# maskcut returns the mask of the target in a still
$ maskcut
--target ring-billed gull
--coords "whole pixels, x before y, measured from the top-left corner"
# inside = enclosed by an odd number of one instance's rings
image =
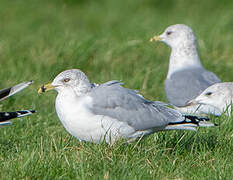
[[[91,85],[86,75],[81,71],[77,69],[70,69],[62,72],[56,76],[53,82],[41,87],[38,92],[40,93],[54,89],[58,92],[56,99],[55,106],[58,117],[65,128],[70,134],[81,140],[97,143],[104,141],[111,144],[119,138],[124,138],[132,140],[161,130],[170,130],[174,129],[195,130],[195,127],[200,126],[213,126],[211,122],[206,122],[207,118],[192,116],[185,116],[176,110],[166,107],[165,103],[146,100],[136,91],[122,87],[120,82],[116,81],[111,81],[95,86]]]
[[[25,116],[30,115],[36,111],[34,110],[20,110],[22,111],[8,112],[0,112],[0,126],[12,124],[10,120],[14,118],[17,118]],[[7,98],[17,93],[27,87],[31,84],[32,84],[32,81],[27,81],[29,82],[24,82],[12,87],[1,90],[0,91],[0,101],[2,101]]]
[[[206,89],[197,97],[189,102],[190,105],[198,105],[203,106],[207,105],[213,108],[202,110],[202,113],[208,114],[212,113],[211,114],[219,115],[225,112],[227,116],[228,115],[231,115],[233,99],[233,82],[226,82],[222,83],[217,83],[211,86]]]
[[[171,51],[169,63],[169,67],[167,75],[165,82],[165,88],[166,96],[169,102],[173,105],[177,107],[180,111],[188,113],[193,113],[197,111],[197,106],[186,106],[188,101],[192,100],[196,97],[208,87],[212,85],[221,81],[213,72],[207,71],[202,65],[198,53],[197,45],[195,36],[191,28],[186,25],[181,24],[177,24],[168,27],[161,35],[151,38],[150,41],[161,41],[165,43],[171,47]]]

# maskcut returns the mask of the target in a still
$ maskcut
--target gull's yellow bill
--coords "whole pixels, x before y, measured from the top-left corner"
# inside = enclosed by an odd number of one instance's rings
[[[45,85],[44,85],[39,88],[38,93],[41,94],[47,91],[52,90],[56,87],[54,86],[50,83],[49,83]]]
[[[153,36],[155,37],[150,38],[150,42],[157,41],[161,41],[162,39],[159,35],[157,36]]]

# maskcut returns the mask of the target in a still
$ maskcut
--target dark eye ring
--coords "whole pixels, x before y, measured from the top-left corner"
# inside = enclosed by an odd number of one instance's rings
[[[204,95],[208,96],[212,95],[212,92],[208,92]]]
[[[168,35],[172,34],[171,30],[170,32],[169,30],[166,34]]]
[[[66,78],[62,81],[67,82],[71,81],[70,80],[70,78]]]

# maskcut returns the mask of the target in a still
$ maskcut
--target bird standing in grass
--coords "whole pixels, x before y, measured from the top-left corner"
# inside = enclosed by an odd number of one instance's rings
[[[207,109],[212,107],[204,106],[200,107],[195,105],[191,106],[187,106],[188,102],[196,97],[208,87],[212,85],[221,81],[213,72],[207,71],[202,65],[198,53],[197,45],[195,36],[191,28],[185,25],[181,24],[177,24],[168,27],[161,35],[151,38],[150,41],[161,41],[165,43],[171,47],[171,51],[169,63],[169,67],[167,75],[165,82],[165,88],[166,96],[169,102],[173,105],[180,111],[186,113],[201,113]]]
[[[8,112],[0,112],[0,126],[8,125],[12,123],[11,122],[10,120],[14,118],[17,118],[25,116],[30,115],[33,113],[35,113],[35,110],[20,110],[22,111]],[[1,101],[17,93],[27,87],[31,84],[32,84],[32,81],[28,81],[28,82],[21,83],[17,85],[10,88],[5,88],[7,89],[0,90],[0,101]]]
[[[113,143],[120,138],[131,140],[159,131],[164,130],[195,130],[195,127],[202,126],[213,126],[213,124],[206,121],[209,119],[200,117],[183,115],[178,111],[167,107],[165,103],[154,101],[149,101],[144,98],[134,90],[129,89],[122,87],[120,82],[116,81],[110,81],[96,86],[92,86],[87,77],[83,72],[77,69],[71,69],[60,73],[53,81],[53,82],[41,87],[38,92],[40,93],[54,89],[58,92],[56,99],[55,106],[58,117],[65,128],[70,134],[81,140],[97,143],[104,141],[110,144]]]

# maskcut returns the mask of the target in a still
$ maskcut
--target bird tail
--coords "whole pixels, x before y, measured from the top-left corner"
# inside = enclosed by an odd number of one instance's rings
[[[184,130],[189,130],[196,131],[196,127],[207,127],[218,126],[215,124],[207,121],[211,120],[210,119],[206,117],[196,116],[188,115],[184,115],[185,119],[183,121],[175,122],[170,122],[166,128],[164,129],[169,130],[179,130],[177,129]]]
[[[23,111],[7,112],[0,112],[0,126],[9,125],[11,124],[11,121],[10,120],[14,118],[17,118],[25,116],[30,115],[36,112],[35,110],[21,110]]]
[[[27,87],[33,83],[33,81],[26,81],[28,82],[24,82],[16,85],[12,87],[0,90],[0,101],[1,101],[17,93]]]

